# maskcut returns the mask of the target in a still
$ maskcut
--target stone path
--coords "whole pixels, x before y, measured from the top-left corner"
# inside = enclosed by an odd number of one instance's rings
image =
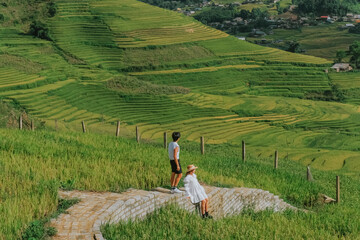
[[[104,239],[100,231],[100,226],[107,222],[114,223],[131,219],[142,219],[149,213],[169,203],[176,203],[180,207],[189,211],[194,211],[196,207],[182,194],[171,194],[168,189],[158,188],[151,191],[131,189],[120,194],[107,192],[102,193],[94,192],[72,191],[59,191],[60,198],[77,198],[81,201],[67,210],[68,214],[62,214],[56,219],[51,219],[51,225],[57,229],[59,233],[52,239],[65,239],[69,240],[76,239],[95,239],[100,240]],[[209,197],[210,205],[209,212],[216,218],[223,217],[240,213],[244,208],[252,208],[256,211],[271,209],[276,212],[288,209],[296,210],[296,208],[288,204],[278,197],[266,191],[260,189],[242,188],[221,188],[208,186],[204,186]]]

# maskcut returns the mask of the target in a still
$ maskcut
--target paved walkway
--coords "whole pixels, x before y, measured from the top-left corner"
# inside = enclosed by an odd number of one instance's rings
[[[65,239],[69,240],[76,239],[95,239],[100,240],[104,239],[100,231],[100,226],[106,222],[115,223],[132,219],[141,219],[158,208],[162,207],[168,203],[176,203],[180,207],[189,211],[194,211],[196,207],[182,194],[170,194],[168,189],[158,188],[150,191],[131,189],[120,194],[116,193],[104,192],[62,191],[58,192],[61,198],[77,198],[81,201],[67,210],[68,214],[62,214],[56,219],[51,219],[51,225],[57,229],[59,233],[52,239]],[[296,210],[296,208],[286,203],[278,197],[266,191],[260,189],[240,188],[231,188],[233,189],[204,186],[210,201],[210,207],[209,212],[216,218],[223,217],[240,213],[243,208],[254,208],[255,212],[270,208],[274,211],[282,211],[286,209],[291,209]]]

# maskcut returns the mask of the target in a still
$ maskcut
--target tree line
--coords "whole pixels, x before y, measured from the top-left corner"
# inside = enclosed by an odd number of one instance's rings
[[[359,4],[360,0],[294,0],[293,2],[298,6],[296,10],[298,14],[305,16],[309,16],[334,15],[343,16],[350,12],[352,12],[354,6],[358,4]]]

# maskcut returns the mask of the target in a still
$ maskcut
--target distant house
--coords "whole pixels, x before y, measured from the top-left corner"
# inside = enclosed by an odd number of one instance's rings
[[[353,69],[350,65],[349,63],[337,63],[335,64],[330,68],[336,70],[337,72],[344,71],[351,71]]]
[[[242,22],[243,20],[243,18],[239,17],[237,17],[233,19],[234,21],[238,22]]]
[[[346,24],[345,26],[346,28],[350,28],[355,27],[355,25],[351,23],[352,24]]]
[[[350,13],[346,14],[346,17],[351,18],[355,17],[354,16],[354,15],[355,14]]]
[[[245,41],[246,39],[246,37],[236,37],[240,40],[241,40]]]
[[[319,20],[323,21],[327,21],[331,20],[330,16],[320,16]]]
[[[264,36],[268,35],[264,32],[259,30],[255,30],[255,28],[252,33],[252,35],[256,37]]]
[[[360,15],[354,15],[354,19],[360,19]]]

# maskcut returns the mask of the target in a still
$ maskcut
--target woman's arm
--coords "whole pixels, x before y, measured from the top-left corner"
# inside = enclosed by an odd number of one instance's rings
[[[185,194],[187,198],[190,198],[191,196],[190,191],[190,187],[191,181],[190,183],[189,179],[185,178],[184,181]]]

